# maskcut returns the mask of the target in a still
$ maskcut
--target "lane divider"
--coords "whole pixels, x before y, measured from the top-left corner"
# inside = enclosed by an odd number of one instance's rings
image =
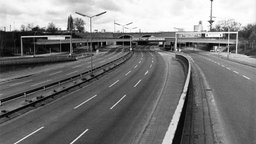
[[[135,65],[134,69],[136,69],[138,65]]]
[[[130,72],[131,74],[131,71],[130,71],[126,73],[125,76],[129,75]]]
[[[82,132],[79,136],[74,139],[70,144],[73,144],[81,137],[88,131],[90,130],[88,129],[86,129],[86,130]]]
[[[121,99],[120,99],[110,108],[111,110],[123,100],[126,96],[125,94]]]
[[[109,88],[113,86],[120,81],[118,80],[116,81],[109,86]]]
[[[10,87],[15,86],[29,82],[33,81],[32,80],[28,80],[26,81],[20,82],[9,85]]]
[[[49,74],[49,76],[52,76],[60,73],[64,71],[57,71],[57,72]]]
[[[250,78],[244,75],[242,75],[243,77],[249,80],[250,80]]]
[[[21,142],[26,139],[32,135],[36,133],[45,127],[41,127],[39,128],[26,136],[14,143],[15,144],[17,144]]]
[[[45,81],[44,81],[31,85],[33,87],[47,82],[51,81],[52,80],[47,80]]]
[[[147,75],[149,71],[147,70],[144,75]]]
[[[93,99],[94,98],[98,96],[96,95],[93,96],[80,104],[73,108],[75,109],[79,108],[79,107]]]
[[[134,85],[134,87],[138,87],[136,86],[142,81],[140,80]]]

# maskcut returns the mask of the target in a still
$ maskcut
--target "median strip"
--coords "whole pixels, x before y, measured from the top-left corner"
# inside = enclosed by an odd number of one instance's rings
[[[36,130],[24,137],[18,141],[13,144],[17,144],[21,142],[32,135],[36,133],[45,127],[40,127],[40,128]]]
[[[86,130],[82,132],[79,136],[74,139],[70,144],[74,144],[77,140],[85,134],[89,129],[86,129]]]

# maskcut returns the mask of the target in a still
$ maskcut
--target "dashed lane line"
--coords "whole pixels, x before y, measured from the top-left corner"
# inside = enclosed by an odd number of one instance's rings
[[[138,65],[135,65],[134,69],[137,68]]]
[[[14,143],[15,144],[17,144],[21,142],[32,135],[36,133],[45,127],[41,127],[31,133],[27,135],[21,139]]]
[[[134,86],[135,87],[139,86],[138,85],[141,81],[140,79]]]
[[[151,69],[152,65],[152,63],[150,66]]]
[[[78,72],[79,71],[74,71],[65,75],[68,75],[66,76],[71,75]]]
[[[70,144],[74,144],[77,140],[85,134],[89,129],[86,129],[86,130],[82,132],[79,136],[74,139]]]
[[[237,71],[233,71],[234,73],[239,74]]]
[[[50,81],[52,80],[47,80],[45,81],[44,81],[31,85],[32,86],[36,86]]]
[[[52,76],[60,73],[64,71],[59,71],[49,74],[49,76]]]
[[[141,63],[141,61],[138,62]]]
[[[84,104],[88,102],[94,98],[98,96],[96,95],[93,96],[80,104],[73,108],[76,109]]]
[[[71,68],[74,69],[82,66],[84,64],[82,64],[78,65]]]
[[[109,88],[113,86],[120,81],[118,80],[116,81],[109,86]]]
[[[130,72],[131,74],[131,71],[128,71],[125,75],[125,76],[129,75]]]
[[[125,94],[121,99],[120,99],[110,108],[111,110],[123,100],[126,96]]]
[[[229,67],[226,67],[226,69],[231,70]]]
[[[29,82],[33,81],[32,80],[28,80],[26,81],[20,82],[9,85],[10,87],[15,86]]]
[[[147,70],[144,75],[147,75],[148,74],[148,70]]]
[[[250,78],[244,75],[242,75],[243,77],[249,80],[250,80]]]

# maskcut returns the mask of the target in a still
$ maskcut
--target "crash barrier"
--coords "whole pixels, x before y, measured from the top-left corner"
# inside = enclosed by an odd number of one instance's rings
[[[76,59],[76,57],[72,56],[50,56],[46,57],[40,56],[42,57],[39,56],[35,57],[29,57],[19,58],[15,58],[1,59],[0,62],[0,66],[18,65],[33,64],[37,64],[41,63],[39,64],[46,63],[52,63],[68,61],[75,61]]]
[[[92,71],[90,70],[87,71],[77,75],[64,79],[60,81],[55,82],[47,85],[32,89],[21,93],[14,95],[1,99],[0,100],[1,105],[2,103],[10,101],[16,99],[16,98],[25,97],[30,94],[40,90],[44,90],[51,87],[60,85],[61,84],[68,82],[70,82],[76,79],[80,79],[83,80],[79,83],[75,83],[75,84],[60,91],[53,91],[55,92],[51,95],[45,97],[41,96],[42,97],[38,96],[39,98],[35,101],[30,101],[30,103],[13,110],[4,112],[4,113],[0,115],[0,118],[7,117],[12,114],[28,107],[35,106],[36,104],[46,100],[46,99],[54,97],[54,96],[66,91],[67,91],[73,88],[81,85],[93,79],[98,77],[103,74],[119,66],[123,63],[130,59],[133,54],[133,52],[130,52],[125,55],[115,60],[98,67],[94,68]]]
[[[187,95],[190,81],[191,73],[191,66],[190,62],[184,55],[180,54],[176,54],[176,59],[182,63],[184,69],[187,74],[186,76],[186,80],[184,85],[182,93],[179,100],[178,104],[174,113],[170,124],[169,125],[168,129],[162,142],[162,144],[166,144],[179,143],[182,133],[183,126],[185,114],[186,106]]]

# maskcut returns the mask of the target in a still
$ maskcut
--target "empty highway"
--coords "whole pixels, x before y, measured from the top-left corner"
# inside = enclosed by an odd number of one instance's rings
[[[179,62],[173,60],[162,56],[158,52],[149,51],[146,47],[135,51],[133,57],[120,67],[79,90],[74,91],[59,99],[51,103],[23,115],[0,125],[0,142],[4,144],[9,144],[13,143],[18,144],[54,144],[58,143],[65,144],[71,144],[86,143],[91,144],[104,143],[108,144],[133,143],[138,142],[142,136],[141,134],[149,123],[153,126],[151,119],[152,113],[155,110],[160,98],[162,97],[161,104],[167,103],[167,106],[172,105],[171,107],[164,110],[166,115],[158,115],[168,117],[165,121],[165,128],[155,136],[163,138],[175,109],[183,87],[185,75]],[[169,70],[173,70],[174,74]]]
[[[193,59],[193,60],[201,69],[205,75],[208,82],[213,93],[221,119],[226,134],[226,138],[233,144],[239,144],[243,143],[250,144],[256,144],[256,112],[255,108],[256,104],[256,68],[225,60],[212,55],[206,52],[194,52],[189,53]]]

